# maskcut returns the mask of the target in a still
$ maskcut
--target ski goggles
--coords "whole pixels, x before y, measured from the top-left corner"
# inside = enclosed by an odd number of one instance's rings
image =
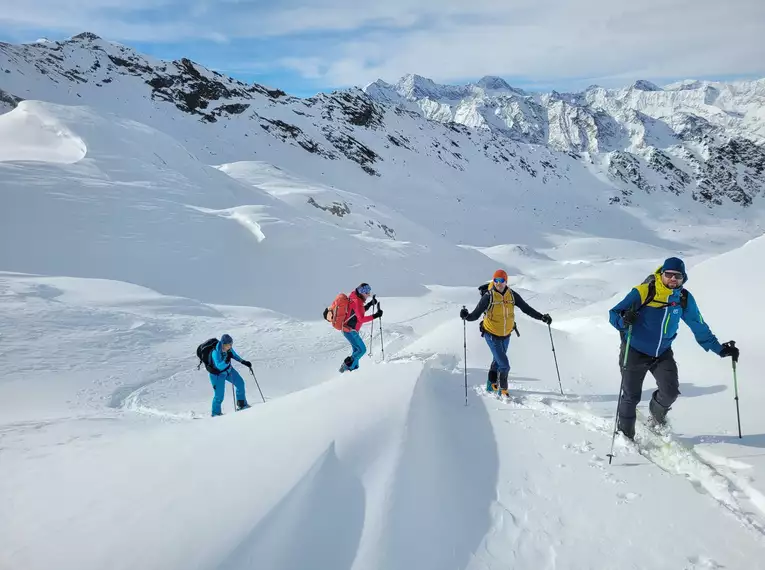
[[[358,292],[365,295],[369,295],[371,292],[371,287],[368,285],[364,285],[358,289]]]
[[[498,284],[502,284],[506,282],[507,281],[503,278],[499,277],[493,279],[494,283]]]
[[[678,281],[682,281],[684,280],[683,275],[682,273],[673,271],[664,271],[663,274],[666,278],[670,279],[674,279]]]

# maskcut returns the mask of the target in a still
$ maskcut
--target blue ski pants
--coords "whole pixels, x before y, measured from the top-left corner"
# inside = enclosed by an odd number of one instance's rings
[[[504,337],[499,337],[486,332],[485,331],[484,337],[492,354],[493,358],[490,368],[490,370],[500,372],[509,372],[510,368],[510,364],[508,358],[507,353],[509,346],[510,336]]]
[[[209,374],[211,383],[214,390],[214,396],[212,402],[212,415],[221,415],[221,406],[224,400],[225,390],[227,381],[233,384],[235,388],[237,400],[246,400],[245,393],[245,385],[241,376],[233,367],[229,367],[227,370],[220,374]]]
[[[367,350],[366,346],[358,331],[343,332],[343,334],[351,345],[352,349],[351,359],[352,361],[350,365],[346,364],[347,370],[354,370],[358,369],[360,359],[363,357]]]

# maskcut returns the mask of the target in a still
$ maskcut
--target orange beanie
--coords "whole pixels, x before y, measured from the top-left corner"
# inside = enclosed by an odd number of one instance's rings
[[[508,275],[506,271],[501,269],[499,269],[493,274],[493,279],[499,278],[503,278],[507,283],[508,279]]]

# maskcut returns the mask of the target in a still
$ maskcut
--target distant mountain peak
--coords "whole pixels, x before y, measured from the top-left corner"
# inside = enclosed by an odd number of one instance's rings
[[[503,79],[499,77],[495,76],[483,76],[476,84],[477,86],[485,89],[500,90],[512,90],[511,86]]]
[[[646,80],[638,80],[633,83],[632,88],[636,90],[647,91],[662,91],[664,90],[651,82]]]
[[[83,32],[76,35],[71,38],[73,40],[96,41],[102,40],[102,38],[95,34],[91,32]]]

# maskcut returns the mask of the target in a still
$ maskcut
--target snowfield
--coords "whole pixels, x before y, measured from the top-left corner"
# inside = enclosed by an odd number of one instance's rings
[[[255,157],[218,133],[202,152],[202,123],[158,106],[156,116],[137,117],[153,103],[138,99],[129,112],[128,96],[115,104],[92,97],[79,106],[28,99],[0,117],[0,497],[0,566],[3,570],[202,569],[336,570],[553,569],[749,570],[765,567],[765,397],[764,310],[756,295],[765,278],[765,246],[759,205],[740,215],[730,203],[716,212],[682,197],[663,196],[644,208],[600,207],[599,188],[578,185],[579,174],[557,187],[512,186],[493,171],[453,176],[422,156],[373,178],[348,161],[329,161],[323,177],[316,162],[278,146]],[[719,341],[736,340],[741,352],[738,373],[742,438],[738,438],[731,361],[701,350],[684,324],[675,345],[682,394],[670,413],[670,428],[661,433],[639,424],[635,444],[618,435],[612,465],[608,458],[619,386],[618,335],[608,323],[607,310],[672,254],[688,261],[689,287]],[[478,303],[478,290],[498,266],[508,270],[511,284],[532,307],[553,316],[552,329],[517,312],[520,335],[510,338],[510,397],[504,401],[484,393],[490,354],[475,322],[463,325],[458,310]],[[340,290],[348,293],[363,280],[369,282],[385,310],[381,325],[361,329],[370,350],[355,373],[337,372],[349,345],[320,315]],[[211,384],[194,353],[198,343],[230,333],[239,354],[253,363],[254,377],[240,365],[252,409],[235,413],[228,387],[221,418],[210,418]],[[639,411],[645,417],[654,380],[647,377]],[[577,208],[587,209],[575,228],[565,223]],[[550,337],[561,372],[561,394]],[[412,186],[401,183],[407,173],[418,181]]]

